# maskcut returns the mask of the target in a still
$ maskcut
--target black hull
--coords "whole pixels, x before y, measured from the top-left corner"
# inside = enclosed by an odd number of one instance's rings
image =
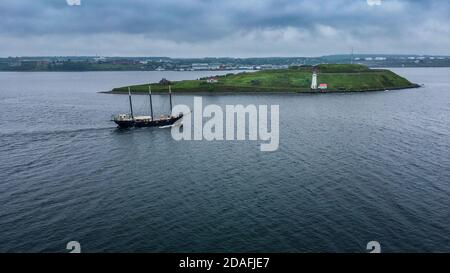
[[[126,121],[114,120],[114,121],[118,126],[120,128],[130,128],[135,127],[139,128],[146,127],[159,127],[170,126],[182,118],[182,114],[180,116],[172,118],[159,120],[147,121]]]

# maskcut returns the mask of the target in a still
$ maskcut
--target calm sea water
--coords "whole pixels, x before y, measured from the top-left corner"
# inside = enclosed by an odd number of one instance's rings
[[[365,252],[367,241],[380,241],[384,252],[450,252],[450,69],[420,69],[393,69],[414,82],[424,84],[425,88],[389,92],[311,95],[249,95],[204,97],[204,102],[218,104],[279,104],[281,113],[280,135],[280,150],[272,153],[261,153],[257,142],[177,142],[171,139],[170,130],[154,128],[120,131],[109,121],[110,115],[128,110],[127,96],[96,93],[118,86],[155,81],[163,77],[174,80],[200,77],[199,73],[183,72],[0,73],[0,252],[65,252],[66,242],[78,240],[85,252]],[[134,96],[135,110],[143,113],[148,110],[147,96]],[[158,113],[167,112],[168,96],[155,96],[155,105]],[[192,104],[193,96],[175,96],[175,103]]]

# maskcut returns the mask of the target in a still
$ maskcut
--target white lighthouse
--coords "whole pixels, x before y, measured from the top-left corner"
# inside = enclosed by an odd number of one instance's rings
[[[316,71],[314,71],[312,76],[312,80],[311,89],[315,90],[316,89],[318,88],[317,75]]]

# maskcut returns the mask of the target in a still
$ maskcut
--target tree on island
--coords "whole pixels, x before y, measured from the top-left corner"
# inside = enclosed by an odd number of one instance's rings
[[[162,78],[159,82],[159,84],[164,85],[171,85],[172,84],[171,81],[167,80],[166,78]]]

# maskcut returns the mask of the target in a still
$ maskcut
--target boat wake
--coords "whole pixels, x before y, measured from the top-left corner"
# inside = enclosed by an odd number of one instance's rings
[[[0,133],[0,137],[12,137],[20,135],[21,136],[29,136],[50,135],[57,135],[70,134],[77,133],[90,132],[108,130],[114,129],[117,128],[113,126],[110,126],[106,127],[92,127],[75,129],[71,129],[49,130],[39,130],[25,131],[27,130],[21,131],[15,131],[4,133]]]

